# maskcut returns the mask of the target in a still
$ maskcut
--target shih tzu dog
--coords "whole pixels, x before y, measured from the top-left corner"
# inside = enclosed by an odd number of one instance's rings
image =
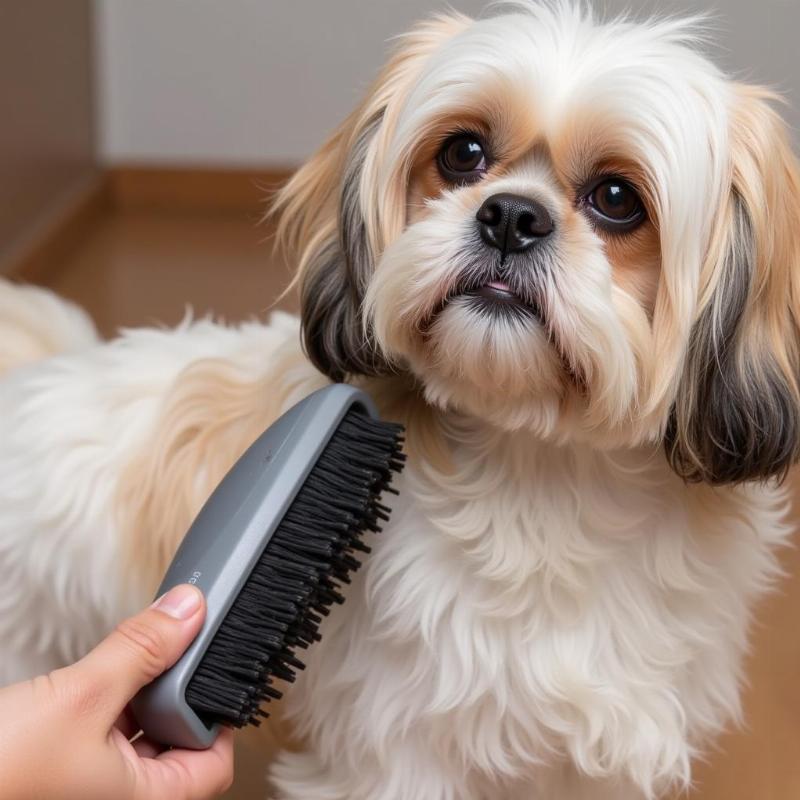
[[[295,254],[303,314],[230,328],[205,320],[166,330],[130,330],[111,343],[97,343],[79,313],[37,290],[2,286],[0,307],[0,536],[2,679],[11,680],[75,659],[123,615],[147,600],[189,522],[224,471],[281,410],[329,379],[357,381],[371,391],[388,417],[406,421],[410,462],[390,526],[383,534],[282,707],[299,745],[276,758],[269,774],[275,797],[290,800],[583,800],[652,798],[690,782],[690,760],[710,737],[739,716],[739,687],[751,608],[779,572],[774,551],[787,540],[785,474],[799,451],[800,198],[797,167],[770,92],[731,81],[700,52],[695,25],[674,20],[600,22],[578,4],[524,2],[495,8],[476,21],[451,12],[404,37],[364,102],[289,183],[277,200],[281,236]]]

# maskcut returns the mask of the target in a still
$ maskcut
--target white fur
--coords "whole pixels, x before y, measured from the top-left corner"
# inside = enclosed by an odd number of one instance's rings
[[[361,200],[377,262],[366,295],[367,320],[384,352],[417,378],[454,466],[450,472],[419,455],[410,460],[390,523],[309,657],[309,666],[283,704],[305,749],[281,754],[270,774],[281,800],[625,800],[651,798],[690,781],[690,761],[711,735],[739,717],[741,666],[752,605],[777,574],[775,550],[787,540],[786,493],[772,484],[719,488],[683,483],[668,467],[660,441],[700,301],[701,265],[727,180],[730,89],[723,75],[690,49],[691,31],[679,23],[597,25],[581,10],[564,2],[547,7],[520,3],[512,15],[489,17],[465,29],[434,54],[380,142],[386,159],[367,149]],[[299,352],[297,323],[286,317],[229,328],[205,319],[169,330],[128,331],[112,343],[97,343],[83,317],[49,297],[0,282],[0,410],[0,683],[50,669],[80,656],[121,617],[146,602],[148,590],[128,577],[130,508],[120,506],[117,489],[134,456],[158,446],[159,422],[193,366],[210,359],[289,402],[321,381]],[[531,98],[544,131],[579,117],[618,134],[618,146],[648,174],[660,223],[662,276],[652,321],[645,306],[615,283],[603,240],[578,219],[558,258],[561,269],[546,286],[550,330],[526,323],[480,321],[456,301],[442,311],[421,343],[419,329],[459,270],[460,249],[483,190],[446,191],[426,204],[422,218],[392,232],[378,212],[382,197],[406,186],[401,170],[431,118],[493,101],[479,92],[491,77]],[[574,215],[542,157],[533,153],[491,184],[491,191],[535,192],[551,200],[557,220]],[[578,369],[587,386],[584,398],[571,395],[561,356]]]
[[[694,745],[738,713],[738,689],[749,607],[776,570],[770,551],[786,537],[783,495],[772,491],[738,490],[719,496],[705,488],[686,488],[651,451],[602,454],[578,447],[548,447],[524,437],[481,433],[468,423],[451,431],[458,453],[458,471],[450,477],[414,469],[404,478],[392,521],[354,588],[353,611],[333,617],[289,706],[300,731],[314,743],[313,771],[325,777],[319,784],[308,784],[309,754],[286,754],[274,771],[280,797],[349,798],[575,798],[568,782],[585,783],[585,797],[599,797],[600,778],[623,776],[630,788],[615,787],[613,798],[648,796],[672,782],[688,783]]]
[[[87,314],[76,306],[53,296],[50,292],[33,286],[13,285],[7,282],[0,282],[0,375],[14,367],[43,358],[54,353],[80,349],[97,341],[97,335],[93,324]]]
[[[251,323],[232,330],[208,320],[183,324],[174,330],[130,330],[111,343],[90,345],[83,349],[15,369],[0,381],[0,564],[4,589],[0,600],[1,684],[78,659],[125,614],[132,613],[147,600],[152,587],[131,584],[128,565],[123,562],[122,521],[115,505],[117,484],[133,453],[151,445],[149,437],[174,384],[186,366],[204,359],[223,359],[234,363],[246,374],[257,374],[266,355],[287,338],[287,326],[280,314],[272,327]],[[0,282],[0,289],[17,292],[16,307],[21,310],[38,296]],[[49,317],[39,317],[41,330],[47,332]],[[83,319],[76,318],[76,335],[83,329]],[[61,319],[56,317],[57,332],[62,333]]]
[[[529,798],[638,798],[687,779],[694,746],[737,715],[741,658],[752,602],[777,572],[772,552],[786,538],[783,492],[767,489],[714,490],[683,485],[654,449],[605,453],[578,446],[544,445],[531,436],[502,434],[455,415],[447,427],[458,470],[447,477],[424,465],[412,465],[401,482],[392,522],[375,543],[375,551],[351,589],[345,613],[335,613],[287,705],[298,730],[312,745],[304,754],[284,754],[273,771],[278,797],[299,800]],[[3,381],[0,399],[0,567],[5,578],[0,614],[3,681],[13,680],[63,664],[85,652],[114,622],[148,599],[140,586],[122,592],[124,569],[111,491],[127,454],[147,439],[159,406],[188,363],[207,357],[222,358],[251,377],[268,370],[269,353],[296,346],[296,327],[280,318],[271,326],[247,325],[235,330],[204,321],[170,331],[136,330],[117,341],[20,369]]]

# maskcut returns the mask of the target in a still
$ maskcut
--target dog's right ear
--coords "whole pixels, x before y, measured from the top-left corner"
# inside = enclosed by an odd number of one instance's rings
[[[297,264],[295,283],[299,287],[304,348],[314,365],[333,380],[342,381],[349,375],[382,375],[392,370],[363,323],[362,308],[364,293],[374,269],[375,260],[391,237],[401,231],[405,223],[405,174],[402,163],[388,165],[389,147],[399,111],[426,58],[444,41],[471,23],[467,17],[450,13],[423,24],[400,40],[400,48],[383,70],[362,105],[354,111],[314,156],[296,173],[278,195],[272,211],[278,215],[278,241]],[[386,177],[390,168],[394,176]]]

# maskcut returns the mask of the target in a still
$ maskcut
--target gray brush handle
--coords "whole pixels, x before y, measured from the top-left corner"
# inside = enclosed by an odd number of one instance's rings
[[[137,694],[132,703],[134,715],[147,736],[157,742],[186,748],[203,749],[211,746],[219,731],[219,725],[207,726],[189,706],[185,698],[187,685],[220,625],[292,502],[346,413],[355,406],[377,419],[377,411],[369,396],[352,386],[335,384],[317,391],[287,411],[254,442],[228,473],[207,501],[182,541],[158,591],[157,597],[180,583],[191,583],[200,588],[206,598],[207,614],[199,634],[174,666]]]

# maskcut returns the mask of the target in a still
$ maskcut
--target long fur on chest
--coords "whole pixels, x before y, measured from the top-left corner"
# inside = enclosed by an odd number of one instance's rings
[[[349,613],[334,618],[290,707],[300,729],[326,753],[326,743],[347,741],[353,758],[368,759],[395,752],[405,737],[451,766],[455,777],[464,763],[478,775],[511,782],[537,773],[547,764],[567,758],[589,776],[624,774],[646,791],[688,778],[693,747],[738,714],[740,668],[751,604],[777,571],[771,549],[785,538],[783,493],[764,489],[713,490],[684,484],[667,467],[659,451],[602,453],[580,448],[552,446],[517,436],[495,433],[464,419],[444,421],[454,469],[444,474],[425,462],[412,462],[391,522],[351,594]]]

